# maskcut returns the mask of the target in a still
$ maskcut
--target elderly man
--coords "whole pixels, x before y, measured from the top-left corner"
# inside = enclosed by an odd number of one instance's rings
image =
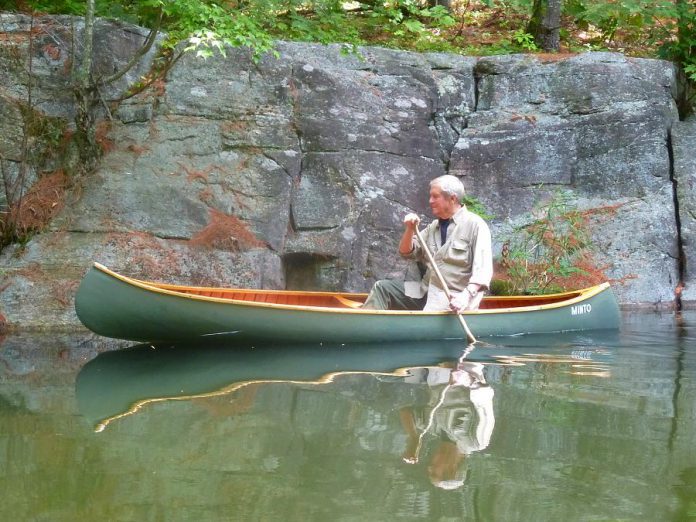
[[[429,203],[432,213],[437,219],[427,226],[422,235],[452,295],[450,301],[431,267],[417,280],[398,281],[394,280],[381,280],[375,283],[363,307],[367,309],[382,309],[440,311],[450,309],[457,313],[478,308],[484,292],[489,286],[492,276],[492,258],[490,230],[482,218],[470,212],[461,203],[464,193],[464,187],[459,179],[450,175],[443,175],[431,181]],[[414,234],[420,220],[416,214],[407,214],[404,219],[405,229],[399,245],[399,252],[404,257],[426,264],[428,259]]]

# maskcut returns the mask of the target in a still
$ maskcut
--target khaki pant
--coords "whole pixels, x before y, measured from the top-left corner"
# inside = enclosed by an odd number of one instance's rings
[[[433,285],[430,285],[427,294],[427,301],[423,309],[425,311],[437,311],[450,310],[449,301],[445,291]],[[477,310],[484,295],[484,291],[480,291],[474,296],[470,298],[467,306],[462,310]],[[451,292],[452,296],[456,297],[460,295],[464,295],[468,298],[468,294],[463,294],[459,292]]]
[[[427,297],[419,298],[414,298],[406,296],[403,281],[395,280],[380,280],[375,283],[362,307],[363,309],[384,310],[422,310],[426,302]]]
[[[427,294],[422,298],[409,297],[405,293],[403,281],[395,280],[380,280],[375,283],[362,307],[363,309],[386,310],[413,310],[436,311],[449,311],[449,301],[444,291],[434,286],[430,286]],[[471,299],[465,310],[477,310],[484,294],[480,292]]]

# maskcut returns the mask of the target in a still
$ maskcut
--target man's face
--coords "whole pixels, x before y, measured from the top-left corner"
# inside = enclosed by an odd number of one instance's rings
[[[455,197],[442,192],[439,186],[435,185],[430,188],[429,204],[432,212],[435,217],[442,219],[448,219],[453,216],[459,206]]]
[[[441,441],[433,453],[428,466],[428,474],[432,482],[435,483],[445,480],[446,481],[456,479],[460,463],[465,456],[457,450],[456,444],[450,441]]]

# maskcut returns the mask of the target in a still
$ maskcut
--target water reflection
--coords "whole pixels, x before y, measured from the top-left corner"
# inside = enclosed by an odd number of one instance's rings
[[[144,410],[147,406],[166,401],[192,401],[215,417],[229,417],[246,413],[251,409],[261,386],[276,383],[322,386],[332,382],[338,377],[365,373],[379,378],[406,436],[402,458],[405,463],[417,465],[424,456],[424,470],[433,485],[446,490],[456,489],[464,484],[467,455],[488,448],[495,423],[493,404],[494,392],[484,376],[484,363],[467,359],[472,356],[472,346],[464,349],[461,341],[439,341],[409,345],[295,346],[291,347],[261,346],[257,347],[191,346],[156,347],[149,345],[137,345],[128,349],[101,354],[83,367],[76,379],[76,396],[81,413],[93,423],[97,432],[104,431],[111,424]],[[488,347],[478,352],[481,359],[493,361],[495,357],[516,357],[507,347]],[[369,401],[359,381],[355,381],[356,388],[349,391],[357,398]]]
[[[558,460],[559,450],[576,451],[566,437],[552,436],[544,443],[545,435],[572,421],[584,404],[601,404],[607,399],[604,393],[567,385],[561,377],[588,379],[578,372],[609,370],[617,333],[588,338],[575,334],[521,337],[467,349],[461,341],[370,345],[294,346],[138,346],[101,354],[85,365],[77,375],[75,392],[80,412],[100,434],[92,443],[121,446],[125,434],[138,433],[137,440],[151,439],[151,452],[165,459],[169,444],[185,453],[176,469],[192,473],[189,462],[207,461],[206,467],[224,475],[229,468],[240,474],[235,487],[247,491],[246,476],[272,487],[280,476],[283,484],[301,481],[291,489],[295,493],[316,495],[316,491],[356,506],[368,498],[387,498],[376,519],[390,519],[389,513],[405,517],[429,516],[457,517],[460,495],[473,511],[491,512],[494,503],[484,494],[499,469],[515,468],[520,455],[527,459],[539,449]],[[523,424],[535,415],[551,424],[551,430]],[[524,495],[515,493],[502,509],[508,514]],[[198,441],[187,450],[166,436]],[[536,413],[532,394],[550,404]],[[540,458],[541,478],[551,472]],[[306,472],[312,482],[301,485]],[[519,482],[514,470],[511,485]],[[501,420],[506,429],[495,428]],[[561,406],[565,400],[576,406]],[[571,470],[565,462],[559,467]]]
[[[418,464],[425,436],[429,435],[436,440],[427,468],[428,475],[433,485],[446,490],[457,489],[464,484],[466,457],[472,453],[488,448],[495,423],[493,407],[493,388],[486,382],[483,364],[465,360],[471,349],[467,349],[453,367],[444,366],[413,369],[404,379],[404,383],[427,386],[424,396],[418,403],[400,408],[399,413],[401,423],[408,437],[403,459],[407,464]]]
[[[551,354],[537,354],[501,355],[496,357],[497,362],[502,365],[511,366],[522,366],[533,363],[550,364],[560,364],[569,367],[564,372],[572,375],[602,377],[607,378],[611,376],[611,367],[604,361],[611,355],[611,351],[605,348],[600,347],[591,349],[586,348],[572,351],[569,355]]]
[[[296,383],[320,385],[332,382],[337,376],[361,373],[376,375],[406,376],[408,368],[438,364],[443,361],[456,359],[462,352],[462,342],[439,341],[409,345],[367,345],[253,346],[195,345],[156,347],[149,345],[138,345],[127,349],[101,354],[82,368],[76,379],[76,395],[81,413],[96,425],[97,432],[103,430],[111,422],[137,412],[149,404],[165,401],[198,399],[230,394],[251,384]]]
[[[394,384],[398,382],[414,390],[422,383],[421,396],[428,389],[426,401],[414,402],[410,405],[421,410],[430,403],[433,418],[426,432],[443,428],[442,417],[446,414],[452,427],[470,417],[486,417],[485,430],[492,430],[493,420],[492,408],[493,392],[484,375],[484,365],[517,366],[532,363],[564,364],[572,375],[607,376],[610,369],[600,361],[610,356],[610,351],[596,345],[583,345],[577,334],[555,334],[551,336],[524,336],[500,345],[487,344],[472,351],[459,340],[391,344],[285,346],[281,345],[248,346],[202,345],[156,346],[145,344],[100,354],[81,369],[76,380],[76,395],[80,412],[101,432],[111,423],[140,411],[148,405],[169,401],[184,401],[230,395],[244,388],[247,395],[256,385],[276,383],[295,383],[322,385],[332,382],[337,376],[363,373],[395,377]],[[417,438],[421,446],[425,435],[415,413],[409,421],[405,409],[401,420],[410,438],[411,424],[422,431]],[[453,406],[462,402],[464,394],[473,409],[472,416]],[[551,339],[562,353],[549,352],[548,344]],[[472,446],[485,447],[483,438]],[[576,347],[569,353],[566,346]],[[411,394],[405,393],[407,402]]]
[[[0,350],[0,446],[3,450],[2,482],[7,494],[0,516],[2,520],[395,520],[681,520],[694,513],[696,360],[694,327],[687,325],[678,333],[667,317],[643,316],[628,320],[620,335],[562,335],[501,339],[463,355],[462,342],[366,346],[160,347],[139,346],[95,356],[103,350],[87,342],[50,337],[9,338]],[[92,433],[102,423],[104,432]],[[411,465],[402,459],[417,457]]]

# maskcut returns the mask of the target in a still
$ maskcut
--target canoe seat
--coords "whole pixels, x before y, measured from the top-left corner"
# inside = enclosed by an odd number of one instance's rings
[[[346,298],[342,296],[337,295],[335,296],[334,296],[337,301],[343,305],[350,308],[359,308],[363,303]]]

